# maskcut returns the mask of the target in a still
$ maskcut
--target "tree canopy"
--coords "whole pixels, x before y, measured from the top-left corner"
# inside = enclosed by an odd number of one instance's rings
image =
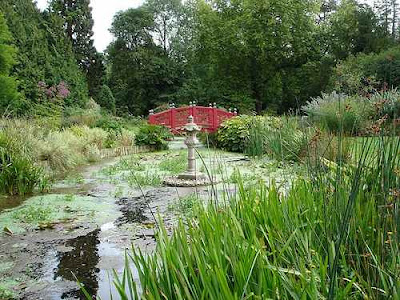
[[[84,106],[89,96],[102,103],[100,98],[115,99],[116,112],[144,116],[150,109],[170,103],[183,104],[193,101],[205,105],[215,102],[224,107],[237,107],[240,112],[258,112],[282,113],[298,109],[311,98],[338,87],[345,89],[372,76],[382,87],[384,83],[397,87],[399,74],[394,59],[388,59],[381,53],[397,54],[399,46],[398,7],[396,0],[379,0],[374,7],[354,0],[264,0],[146,0],[141,7],[119,12],[115,15],[110,30],[114,37],[104,54],[97,52],[93,44],[93,20],[89,0],[51,0],[49,8],[42,12],[38,10],[32,0],[0,0],[0,11],[4,14],[3,28],[1,32],[2,62],[2,84],[8,87],[2,89],[2,113],[8,107],[18,114],[27,113],[37,104],[56,103],[65,106]],[[364,56],[372,63],[355,69],[353,61],[366,62]]]

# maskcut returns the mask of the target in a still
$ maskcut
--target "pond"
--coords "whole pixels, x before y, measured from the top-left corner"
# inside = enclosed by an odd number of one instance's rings
[[[164,176],[177,174],[186,168],[186,157],[184,151],[176,149],[157,153],[142,154],[104,161],[96,165],[88,166],[79,170],[76,174],[56,183],[50,194],[36,195],[27,199],[19,198],[6,198],[1,200],[0,227],[7,228],[13,235],[0,234],[0,293],[3,297],[13,294],[15,298],[30,299],[85,299],[78,286],[77,279],[83,284],[89,293],[106,299],[110,298],[110,293],[116,295],[112,282],[112,269],[121,274],[124,267],[124,252],[130,250],[132,245],[146,253],[151,253],[156,245],[156,235],[157,221],[161,220],[170,233],[179,216],[188,216],[195,200],[205,202],[215,196],[211,187],[166,187],[161,183]],[[234,184],[237,179],[239,168],[242,177],[249,183],[260,178],[277,180],[286,176],[293,176],[293,170],[283,169],[270,161],[263,160],[257,161],[249,160],[241,155],[204,149],[200,152],[205,157],[206,167],[200,160],[196,163],[203,172],[207,169],[211,173],[221,179],[216,188],[221,190],[220,196],[227,191],[235,192]],[[133,274],[138,274],[131,263]],[[232,186],[227,188],[226,183]]]

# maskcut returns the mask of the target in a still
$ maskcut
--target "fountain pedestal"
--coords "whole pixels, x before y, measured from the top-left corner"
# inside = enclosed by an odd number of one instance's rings
[[[186,133],[186,138],[184,142],[188,149],[188,166],[186,172],[182,173],[177,176],[169,177],[165,178],[164,183],[168,185],[177,186],[193,186],[206,185],[210,183],[207,177],[196,169],[196,160],[195,149],[198,143],[197,134],[201,130],[199,126],[194,123],[193,116],[188,116],[188,123],[184,126],[184,130]]]

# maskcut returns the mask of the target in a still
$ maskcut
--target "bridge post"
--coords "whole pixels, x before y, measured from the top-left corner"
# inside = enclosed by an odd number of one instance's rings
[[[212,131],[215,131],[218,127],[218,118],[217,113],[218,115],[217,106],[217,105],[214,101],[212,111],[213,111],[212,126]]]
[[[175,104],[173,103],[171,104],[170,105],[170,115],[169,113],[170,121],[171,131],[174,132],[176,131],[175,118],[176,113],[175,108]]]
[[[197,113],[196,106],[196,101],[193,101],[192,104],[193,104],[192,107],[191,115],[195,118],[193,119],[197,119],[197,116],[196,111]]]
[[[155,124],[154,115],[154,110],[152,109],[150,110],[149,111],[149,124]]]

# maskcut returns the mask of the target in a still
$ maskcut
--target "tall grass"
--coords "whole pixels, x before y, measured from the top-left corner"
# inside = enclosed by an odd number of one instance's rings
[[[30,193],[36,186],[40,186],[45,179],[42,169],[34,164],[34,163],[27,153],[28,151],[20,140],[11,138],[0,131],[0,193],[14,195],[18,194],[23,195]]]
[[[167,299],[313,299],[325,298],[330,299],[390,298],[397,300],[400,296],[400,161],[400,139],[381,136],[374,139],[364,139],[356,148],[355,163],[347,163],[342,159],[332,161],[322,158],[309,160],[309,177],[299,179],[293,183],[289,191],[282,193],[274,185],[268,186],[260,182],[249,186],[239,179],[237,195],[230,198],[229,203],[196,207],[195,218],[186,222],[180,222],[170,238],[163,228],[158,234],[158,244],[154,255],[147,256],[135,248],[129,258],[135,264],[140,277],[141,291],[139,296],[131,271],[127,267],[121,280],[116,280],[116,285],[122,298]],[[342,138],[340,136],[337,144],[341,147]],[[126,286],[130,287],[130,294],[126,294]]]
[[[110,133],[100,128],[90,128],[85,125],[75,125],[61,130],[50,125],[43,124],[41,120],[12,120],[2,118],[0,122],[0,193],[13,194],[26,194],[31,192],[37,187],[43,187],[50,178],[64,173],[79,165],[100,160],[100,150],[106,148],[109,139]],[[114,146],[128,146],[133,144],[135,136],[125,130],[114,140]]]

